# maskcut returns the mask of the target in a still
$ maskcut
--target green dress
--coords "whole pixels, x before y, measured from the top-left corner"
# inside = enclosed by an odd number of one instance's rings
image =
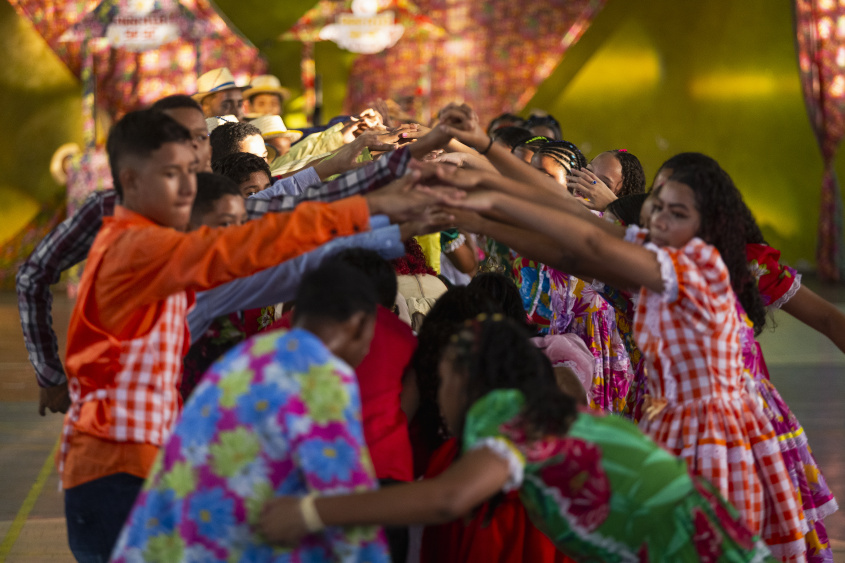
[[[708,483],[690,475],[684,462],[661,448],[628,421],[618,417],[580,413],[566,436],[529,441],[516,425],[525,399],[518,390],[495,390],[474,403],[468,412],[464,434],[464,450],[487,447],[505,459],[510,466],[510,477],[504,488],[505,492],[518,488],[522,501],[535,525],[554,542],[563,553],[579,561],[626,562],[652,561],[729,562],[775,561],[762,541],[748,530],[735,509],[722,499]]]

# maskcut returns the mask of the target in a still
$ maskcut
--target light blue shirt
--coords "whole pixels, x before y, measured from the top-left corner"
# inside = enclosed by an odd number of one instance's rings
[[[303,276],[321,265],[323,259],[346,248],[357,247],[374,250],[386,259],[395,259],[405,254],[405,248],[401,239],[398,225],[390,225],[388,217],[381,215],[370,217],[371,231],[350,236],[337,238],[309,252],[248,277],[237,279],[210,290],[197,293],[195,306],[187,316],[192,344],[202,336],[216,317],[240,310],[259,308],[293,299]]]
[[[266,189],[249,196],[254,199],[269,200],[281,195],[289,195],[296,196],[302,194],[307,187],[321,183],[321,179],[315,171],[313,167],[308,167],[291,176],[285,178],[281,178]]]

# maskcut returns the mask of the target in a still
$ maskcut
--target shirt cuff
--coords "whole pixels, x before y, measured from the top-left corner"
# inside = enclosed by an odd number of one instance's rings
[[[643,247],[655,253],[657,258],[660,269],[660,273],[664,288],[662,294],[662,300],[667,303],[674,303],[678,298],[679,288],[679,284],[675,267],[674,262],[668,252],[652,243],[646,243]]]
[[[524,458],[520,452],[511,444],[507,441],[498,437],[487,437],[480,440],[470,448],[475,449],[486,448],[508,463],[509,478],[502,487],[502,491],[506,493],[518,489],[522,484],[524,476]]]
[[[378,214],[370,217],[370,226],[372,230],[375,230],[390,226],[390,219],[385,215]]]

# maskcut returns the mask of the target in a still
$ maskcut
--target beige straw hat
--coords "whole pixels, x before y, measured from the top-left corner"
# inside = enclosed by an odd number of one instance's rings
[[[197,93],[191,97],[200,103],[206,96],[214,93],[237,88],[244,89],[250,88],[250,85],[240,86],[236,86],[234,77],[228,68],[223,67],[206,72],[197,79]]]
[[[277,115],[264,115],[250,121],[250,123],[258,128],[261,132],[264,139],[269,139],[277,137],[285,137],[290,138],[291,142],[295,142],[301,138],[303,134],[301,131],[287,129],[281,117]]]
[[[266,93],[276,94],[280,96],[283,102],[290,97],[290,91],[282,86],[279,79],[273,75],[259,75],[254,77],[249,88],[244,91],[244,96],[247,100],[254,95]]]

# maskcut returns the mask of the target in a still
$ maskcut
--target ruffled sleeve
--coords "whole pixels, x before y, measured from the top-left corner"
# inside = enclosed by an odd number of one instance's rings
[[[780,263],[780,251],[763,244],[746,244],[746,251],[748,267],[755,279],[764,304],[771,307],[780,308],[795,295],[801,285],[801,275],[791,268]]]
[[[490,392],[472,405],[467,414],[464,431],[464,452],[486,447],[509,464],[509,477],[503,488],[504,493],[514,490],[522,485],[525,463],[525,457],[513,442],[501,432],[501,427],[519,415],[524,403],[524,398],[519,390],[505,389]]]
[[[704,331],[721,322],[733,309],[735,300],[730,281],[729,273],[717,249],[698,238],[694,238],[682,248],[659,248],[649,242],[644,247],[654,252],[657,256],[664,285],[664,290],[661,296],[666,303],[673,304],[683,310],[686,316],[685,322],[692,323],[697,330]]]

